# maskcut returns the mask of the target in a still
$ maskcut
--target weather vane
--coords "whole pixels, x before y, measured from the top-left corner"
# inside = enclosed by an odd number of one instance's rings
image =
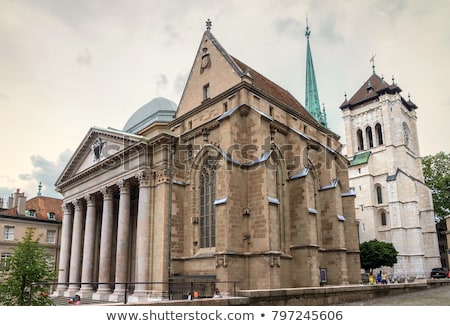
[[[206,26],[207,30],[210,30],[212,26],[212,23],[210,19],[208,18],[206,22]]]
[[[376,56],[374,53],[370,59],[370,61],[372,64],[373,73],[375,73],[375,62],[374,64],[375,60],[375,56]]]

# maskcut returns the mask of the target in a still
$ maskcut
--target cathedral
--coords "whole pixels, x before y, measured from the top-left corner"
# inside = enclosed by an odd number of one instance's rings
[[[397,261],[393,268],[383,267],[388,273],[391,279],[396,281],[413,280],[417,278],[427,278],[432,268],[441,266],[431,192],[429,188],[425,185],[418,142],[416,106],[412,101],[401,96],[401,89],[393,78],[391,84],[375,72],[375,66],[372,58],[372,74],[369,78],[350,99],[346,98],[340,107],[344,119],[348,159],[350,163],[349,172],[350,186],[355,189],[357,195],[355,200],[356,216],[359,226],[360,243],[375,239],[385,242],[392,243],[398,252]]]
[[[349,183],[348,159],[341,153],[340,137],[326,127],[326,115],[319,107],[318,116],[310,112],[287,91],[227,52],[211,32],[211,24],[208,20],[183,92],[178,104],[162,97],[155,98],[135,112],[121,129],[91,127],[56,182],[56,186],[65,199],[57,293],[117,301],[129,290],[129,300],[135,302],[167,298],[173,283],[200,280],[214,282],[221,293],[233,293],[233,288],[254,290],[350,284],[359,284],[361,280],[359,250],[358,227],[355,212],[355,193]],[[308,29],[308,53],[310,57]]]

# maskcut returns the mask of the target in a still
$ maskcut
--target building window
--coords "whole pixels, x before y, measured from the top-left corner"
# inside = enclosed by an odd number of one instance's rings
[[[376,136],[378,143],[378,145],[382,145],[383,143],[383,137],[381,125],[382,124],[378,123],[375,126],[375,130]]]
[[[214,166],[214,159],[210,158],[204,163],[200,177],[200,216],[199,220],[200,236],[200,248],[204,248],[215,247],[216,243],[215,242],[215,206],[214,204],[216,192],[216,178]]]
[[[34,210],[28,210],[28,216],[31,217],[36,217],[36,211]]]
[[[210,98],[210,86],[211,85],[207,84],[203,86],[203,99],[206,100]]]
[[[377,186],[376,188],[377,202],[379,204],[381,204],[383,202],[382,197],[382,190],[381,186]]]
[[[46,243],[52,243],[52,244],[56,243],[56,231],[54,230],[47,230],[46,241]]]
[[[229,103],[225,102],[223,104],[223,111],[224,113],[228,111],[228,104]]]
[[[367,141],[369,148],[372,148],[373,146],[373,140],[372,129],[370,126],[366,128],[366,133]]]
[[[8,259],[13,255],[9,253],[2,253],[0,259],[0,271],[2,271],[4,272],[9,270],[9,263]]]
[[[48,215],[47,216],[49,220],[56,220],[56,214],[54,212],[50,212],[46,214]]]
[[[357,131],[357,144],[358,148],[357,146],[358,151],[364,150],[363,134],[361,130],[359,128]]]
[[[383,212],[381,214],[381,224],[382,226],[386,226],[387,225],[386,214],[387,213]]]
[[[14,240],[15,227],[13,226],[5,226],[4,229],[4,234],[3,239],[6,240]]]
[[[408,146],[409,146],[410,134],[410,132],[408,126],[404,121],[403,124],[404,140],[405,145]]]

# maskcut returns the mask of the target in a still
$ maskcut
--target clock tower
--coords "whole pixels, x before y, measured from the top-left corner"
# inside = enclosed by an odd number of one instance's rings
[[[427,277],[432,268],[441,266],[434,216],[431,192],[424,182],[418,140],[416,106],[410,99],[406,99],[401,95],[402,91],[393,78],[391,84],[377,74],[372,64],[373,73],[350,99],[346,99],[340,107],[344,120],[348,158],[350,162],[349,173],[350,186],[356,190],[356,217],[359,224],[359,233],[360,243],[375,239],[380,241],[392,243],[398,252],[397,263],[391,268],[381,268],[387,271],[391,279],[401,281]]]

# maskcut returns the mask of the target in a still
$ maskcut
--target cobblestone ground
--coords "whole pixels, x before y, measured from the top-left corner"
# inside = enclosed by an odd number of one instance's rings
[[[450,286],[442,286],[435,288],[424,290],[403,294],[395,295],[355,302],[342,304],[342,306],[450,306]]]

